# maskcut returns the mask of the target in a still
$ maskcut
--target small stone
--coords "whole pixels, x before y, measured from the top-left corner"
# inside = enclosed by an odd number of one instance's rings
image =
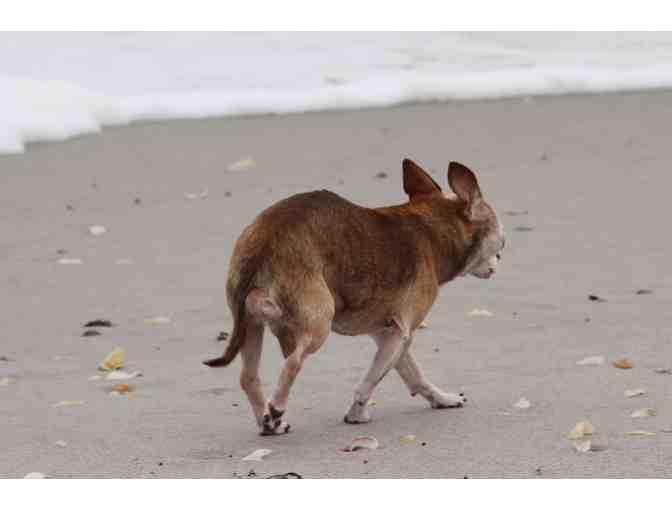
[[[135,206],[136,205],[141,205],[142,202],[140,198],[135,198],[133,202]]]
[[[599,296],[592,294],[588,296],[588,298],[589,300],[595,302],[606,302],[607,300]]]
[[[88,329],[83,332],[82,337],[89,337],[96,336],[100,336],[101,334],[98,330],[92,329]]]
[[[374,176],[379,179],[383,179],[388,177],[388,174],[385,172],[379,172]]]
[[[229,333],[223,331],[219,333],[216,339],[218,341],[224,341],[228,340],[229,336]]]

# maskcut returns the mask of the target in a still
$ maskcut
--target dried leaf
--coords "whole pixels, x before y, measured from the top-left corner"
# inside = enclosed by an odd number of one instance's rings
[[[64,400],[51,405],[55,408],[71,406],[84,405],[86,401],[80,400]]]
[[[583,453],[587,452],[591,450],[591,440],[589,439],[579,439],[574,442],[574,448],[579,452]]]
[[[594,429],[591,423],[587,421],[583,421],[577,423],[573,429],[568,433],[567,438],[573,440],[580,439],[588,435],[593,435]]]
[[[116,370],[108,373],[105,380],[125,380],[134,378],[142,375],[141,372],[137,371],[129,373],[121,370]]]
[[[228,166],[228,170],[234,172],[249,170],[255,168],[256,164],[255,160],[251,158],[245,158],[232,163]]]
[[[242,459],[244,461],[260,461],[265,457],[271,453],[272,453],[272,450],[268,449],[258,449]]]
[[[352,441],[350,445],[344,448],[343,451],[348,452],[353,452],[362,449],[376,450],[379,446],[378,440],[376,438],[369,436],[360,436],[362,437],[357,437]]]
[[[519,409],[526,409],[530,408],[531,404],[529,400],[523,397],[521,397],[513,406]]]
[[[620,369],[629,369],[633,368],[633,364],[632,363],[629,359],[625,358],[621,358],[613,362],[613,366]]]
[[[643,388],[638,388],[634,389],[630,389],[625,391],[624,393],[625,397],[630,398],[640,396],[646,394],[646,390]]]
[[[493,313],[486,309],[474,309],[467,315],[471,316],[475,316],[490,317],[494,315]]]
[[[120,394],[125,394],[129,393],[133,391],[133,387],[130,384],[126,383],[120,383],[115,385],[114,384],[113,391],[114,391]]]
[[[118,369],[122,368],[124,364],[124,352],[122,348],[117,348],[109,353],[101,363],[100,362],[99,368],[106,371]]]
[[[644,430],[634,430],[632,431],[626,432],[626,435],[633,436],[654,436],[655,434],[656,433]]]
[[[24,479],[46,479],[48,476],[44,474],[39,472],[31,472],[24,476]]]
[[[4,377],[0,378],[0,386],[8,386],[16,381],[14,380],[16,379],[9,377]]]
[[[657,414],[656,410],[652,408],[642,408],[632,412],[631,415],[632,418],[653,417]]]
[[[605,357],[603,356],[590,356],[576,362],[577,365],[603,365],[605,362]]]
[[[158,325],[167,324],[171,322],[171,318],[164,316],[156,316],[158,317],[149,318],[144,321],[149,324]]]
[[[91,235],[98,236],[102,235],[106,232],[106,228],[104,226],[100,225],[94,225],[89,227],[89,231]]]
[[[399,440],[403,443],[410,443],[415,441],[416,440],[416,436],[412,434],[407,434],[409,435],[402,436]]]
[[[78,265],[83,264],[83,263],[82,259],[78,258],[62,258],[58,260],[58,264],[65,265]]]

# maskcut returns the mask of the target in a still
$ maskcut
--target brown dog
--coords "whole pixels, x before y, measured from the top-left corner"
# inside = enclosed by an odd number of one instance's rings
[[[375,387],[392,367],[396,368],[412,395],[421,394],[434,408],[461,407],[466,400],[463,394],[445,393],[427,380],[409,350],[414,333],[429,311],[437,296],[439,286],[457,277],[469,274],[488,279],[495,271],[504,243],[503,231],[494,210],[483,198],[475,176],[467,167],[455,162],[449,164],[448,181],[456,196],[444,194],[438,184],[416,164],[406,158],[403,163],[404,189],[410,200],[402,205],[372,209],[356,205],[327,190],[298,194],[281,201],[263,211],[238,239],[231,259],[227,284],[227,299],[234,318],[234,329],[223,356],[204,362],[210,367],[227,366],[240,351],[242,358],[241,386],[248,396],[262,435],[286,433],[290,427],[282,418],[286,410],[290,389],[307,356],[317,351],[332,330],[343,335],[371,335],[379,346],[370,369],[356,389],[353,403],[345,418],[345,423],[364,423],[369,421],[368,402]],[[258,375],[264,327],[269,327],[279,341],[286,360],[273,398],[266,402]]]

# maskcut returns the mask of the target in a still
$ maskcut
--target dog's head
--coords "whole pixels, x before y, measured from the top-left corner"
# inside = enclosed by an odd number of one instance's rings
[[[493,207],[484,199],[475,174],[465,166],[456,162],[450,162],[448,170],[448,183],[453,193],[444,193],[430,175],[409,159],[403,161],[404,181],[404,189],[411,201],[428,198],[448,215],[457,215],[463,220],[464,232],[469,232],[471,240],[464,265],[460,275],[471,275],[481,278],[490,278],[496,271],[505,243],[504,230]],[[447,224],[445,228],[453,228]]]

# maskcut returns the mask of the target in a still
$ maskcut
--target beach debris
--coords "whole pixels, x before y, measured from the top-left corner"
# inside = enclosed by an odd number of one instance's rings
[[[589,300],[595,302],[604,302],[608,301],[606,299],[594,294],[590,294],[588,297]]]
[[[133,387],[130,384],[126,383],[119,383],[114,385],[112,392],[115,392],[121,395],[123,394],[127,394],[133,391]]]
[[[378,440],[374,437],[370,436],[362,436],[354,438],[350,445],[344,448],[343,451],[348,452],[352,452],[363,449],[374,450],[378,448],[379,444]]]
[[[209,191],[206,187],[202,191],[198,192],[185,192],[184,195],[185,198],[190,200],[201,199],[205,199],[209,195]]]
[[[266,479],[303,479],[303,478],[300,474],[293,472],[287,472],[287,473],[272,475],[266,477]]]
[[[591,439],[586,438],[582,438],[574,441],[574,447],[577,452],[583,453],[587,452],[591,450],[592,444]]]
[[[523,397],[521,397],[514,405],[515,408],[520,409],[529,409],[531,406],[531,402],[527,399]]]
[[[257,449],[242,459],[242,461],[260,461],[265,457],[272,453],[272,450],[268,449]]]
[[[85,328],[100,327],[114,327],[114,325],[111,321],[104,319],[98,319],[87,322],[84,325]]]
[[[633,364],[629,359],[625,358],[621,358],[613,362],[613,366],[620,369],[631,369],[633,368]]]
[[[104,234],[105,232],[106,234],[106,227],[105,227],[101,225],[92,225],[94,226],[89,226],[88,229],[91,235],[95,236],[99,236]]]
[[[493,313],[486,309],[472,309],[468,314],[468,316],[472,316],[473,317],[477,316],[486,317],[490,317],[494,315]]]
[[[504,213],[505,215],[515,217],[515,216],[519,216],[528,215],[528,211],[526,210],[514,211],[516,210],[509,210]]]
[[[116,265],[129,265],[133,264],[133,261],[130,259],[117,259],[115,262]]]
[[[71,406],[75,406],[84,405],[86,401],[82,400],[64,400],[56,403],[51,406],[54,408],[67,407]]]
[[[232,163],[228,166],[228,170],[234,172],[244,171],[252,169],[257,166],[255,160],[250,157],[244,158]]]
[[[640,289],[636,291],[636,295],[648,295],[653,294],[653,291],[649,289]]]
[[[634,389],[629,389],[624,392],[625,397],[630,398],[641,396],[645,394],[646,394],[646,390],[643,388],[638,388]]]
[[[145,322],[149,324],[158,325],[167,324],[171,322],[171,318],[166,316],[156,316],[158,317],[154,317],[146,319]]]
[[[65,265],[78,265],[83,264],[83,263],[82,259],[78,258],[62,258],[57,261],[58,264]]]
[[[67,442],[63,440],[57,440],[54,444],[59,447],[64,448],[67,446]]]
[[[47,477],[48,476],[43,473],[39,472],[30,472],[24,476],[24,479],[46,479]]]
[[[116,348],[108,354],[99,365],[99,369],[106,371],[119,369],[123,367],[124,363],[124,350],[120,348]]]
[[[591,356],[582,359],[576,362],[577,365],[603,365],[605,362],[605,357],[603,356]]]
[[[107,380],[126,380],[135,378],[142,375],[141,372],[137,371],[129,373],[122,370],[115,370],[110,372],[109,372],[105,378]]]
[[[653,370],[655,371],[654,372],[658,374],[668,375],[672,375],[672,368],[657,368]]]
[[[388,177],[388,174],[385,172],[381,171],[376,174],[375,177],[379,179],[384,179]]]
[[[514,229],[514,231],[519,232],[530,232],[534,231],[534,228],[529,226],[516,226]]]
[[[656,416],[657,412],[654,408],[642,408],[637,410],[636,410],[631,413],[631,417],[633,418],[652,417]]]
[[[655,432],[648,431],[644,430],[634,430],[626,432],[626,435],[633,436],[654,436]]]
[[[416,441],[416,436],[412,434],[408,434],[401,437],[400,440],[403,443],[411,443]]]
[[[8,386],[16,381],[14,380],[16,379],[9,377],[3,377],[1,378],[0,379],[0,387],[3,386]]]
[[[224,341],[228,340],[229,336],[229,333],[224,331],[223,331],[219,333],[216,339],[218,341]]]
[[[8,362],[12,360],[8,357],[4,355],[3,355],[1,356],[0,357],[0,361]]]
[[[101,375],[93,375],[88,378],[89,381],[95,381],[103,379]]]
[[[568,433],[567,437],[572,440],[581,439],[585,437],[593,434],[594,429],[591,423],[587,421],[582,421],[577,423],[573,429]]]
[[[89,337],[96,336],[100,336],[101,334],[98,330],[92,329],[88,329],[83,332],[82,337]]]

